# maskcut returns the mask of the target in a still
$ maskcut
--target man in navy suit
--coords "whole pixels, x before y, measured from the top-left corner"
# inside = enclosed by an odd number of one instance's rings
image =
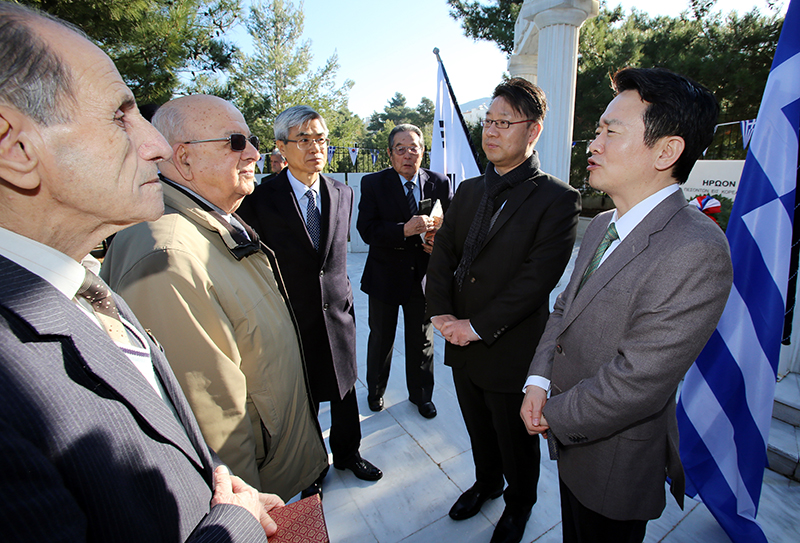
[[[294,106],[281,113],[275,120],[274,130],[277,146],[289,164],[278,175],[263,182],[240,206],[239,214],[274,252],[283,277],[290,302],[297,318],[308,374],[310,392],[318,413],[320,402],[330,401],[331,419],[330,445],[336,469],[350,469],[358,479],[376,481],[382,477],[382,472],[360,456],[361,429],[354,384],[357,376],[355,342],[355,318],[351,286],[347,273],[347,246],[353,202],[352,188],[320,174],[327,162],[328,130],[323,118],[309,106]],[[304,495],[320,491],[327,467],[314,484],[304,491]]]
[[[162,353],[121,299],[107,292],[104,309],[81,297],[84,286],[105,287],[79,263],[105,238],[131,223],[157,219],[163,212],[162,190],[158,181],[156,163],[170,157],[170,148],[162,136],[140,115],[133,96],[109,58],[87,39],[61,22],[15,4],[0,2],[0,193],[0,387],[0,453],[6,466],[0,475],[2,541],[229,542],[263,542],[278,529],[266,512],[283,503],[276,496],[261,494],[231,475],[205,443],[185,398]],[[114,316],[106,320],[105,310],[117,306]]]
[[[432,419],[437,414],[432,399],[434,382],[433,371],[433,328],[429,319],[425,319],[425,300],[423,285],[432,244],[423,242],[421,236],[434,231],[434,221],[430,214],[430,207],[438,200],[445,212],[452,198],[449,180],[445,176],[420,167],[425,148],[422,132],[412,124],[400,124],[390,132],[388,152],[393,167],[363,177],[357,228],[363,239],[370,247],[361,282],[361,289],[369,295],[369,317],[370,333],[368,341],[367,368],[368,402],[371,410],[380,411],[384,404],[383,397],[389,378],[399,307],[403,307],[407,388],[410,400],[424,417]]]

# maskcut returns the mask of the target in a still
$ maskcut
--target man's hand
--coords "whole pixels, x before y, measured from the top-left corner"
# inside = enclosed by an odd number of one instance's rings
[[[547,400],[547,392],[539,386],[533,385],[526,386],[525,394],[520,413],[522,419],[529,434],[534,435],[543,434],[549,427],[542,413],[543,408]]]
[[[451,314],[446,314],[444,315],[438,315],[431,318],[431,322],[437,330],[441,332],[442,328],[445,323],[457,320],[455,316]]]
[[[440,330],[445,339],[452,344],[459,346],[465,346],[473,341],[477,341],[481,339],[472,329],[469,318],[449,321],[443,324]]]
[[[404,226],[403,232],[405,237],[409,237],[413,235],[425,233],[434,229],[434,219],[426,215],[416,215],[411,218]]]
[[[283,505],[283,501],[278,496],[267,494],[261,494],[238,477],[230,475],[226,466],[218,466],[214,472],[214,492],[211,502],[211,507],[221,504],[230,504],[244,507],[259,521],[268,537],[274,535],[277,530],[277,525],[267,513],[275,507]]]

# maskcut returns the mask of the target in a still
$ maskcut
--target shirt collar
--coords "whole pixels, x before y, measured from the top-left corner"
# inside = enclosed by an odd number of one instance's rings
[[[411,179],[407,179],[402,175],[398,173],[402,185],[405,186],[405,182],[406,183],[410,181],[416,186],[414,187],[418,186],[419,182],[419,169]]]
[[[306,192],[310,189],[314,191],[316,195],[320,195],[320,181],[321,177],[318,175],[316,180],[310,187],[299,181],[296,177],[292,175],[291,171],[287,167],[286,171],[288,179],[298,202],[305,196]]]
[[[43,279],[70,299],[74,298],[84,280],[86,268],[79,263],[65,254],[53,248],[11,231],[0,227],[0,254]],[[91,260],[97,261],[90,256]]]
[[[620,242],[656,207],[669,196],[680,189],[679,184],[675,183],[660,190],[646,198],[637,204],[620,218],[616,209],[615,209],[612,217],[612,221],[616,227]]]

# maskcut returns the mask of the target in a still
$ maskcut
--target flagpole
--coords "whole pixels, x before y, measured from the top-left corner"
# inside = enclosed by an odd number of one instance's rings
[[[436,47],[432,50],[442,70],[443,75],[450,97],[467,139],[470,148],[471,154],[475,160],[478,171],[481,171],[480,162],[467,125],[465,120],[461,112],[460,107],[457,101],[445,68],[439,54],[440,48]]]

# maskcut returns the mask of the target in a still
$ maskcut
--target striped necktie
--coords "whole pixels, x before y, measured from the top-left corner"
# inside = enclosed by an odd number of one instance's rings
[[[606,251],[613,242],[619,239],[619,236],[614,223],[612,221],[609,225],[606,233],[596,250],[592,259],[584,274],[578,289],[580,290],[589,277],[599,266]]]
[[[404,183],[407,190],[406,194],[412,217],[418,213],[418,207],[414,193],[414,188],[416,184],[411,181]]]

